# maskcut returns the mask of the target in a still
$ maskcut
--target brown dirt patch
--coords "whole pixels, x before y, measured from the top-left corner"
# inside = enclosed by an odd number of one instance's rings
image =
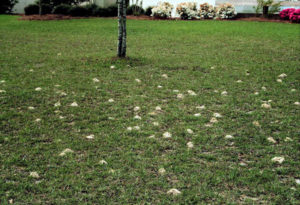
[[[62,15],[51,14],[47,14],[48,15],[31,15],[25,16],[27,15],[20,15],[22,16],[18,19],[21,20],[30,20],[28,21],[35,20],[45,21],[52,20],[63,20],[80,19],[95,18],[99,18],[97,17],[77,17]],[[291,22],[279,19],[266,18],[258,17],[249,17],[245,18],[240,18],[232,20],[221,20],[224,21],[249,21],[264,22],[268,22],[287,23],[291,23]],[[145,15],[137,16],[129,15],[131,16],[127,16],[127,19],[134,20],[180,20],[179,18],[161,19],[150,17]],[[100,17],[102,18],[117,19],[117,17]],[[211,21],[209,20],[204,20],[207,21]],[[197,21],[199,20],[195,20],[193,21]]]

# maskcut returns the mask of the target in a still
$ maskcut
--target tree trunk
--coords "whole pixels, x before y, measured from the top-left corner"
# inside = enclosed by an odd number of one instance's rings
[[[118,0],[118,25],[119,29],[118,30],[118,49],[117,56],[120,57],[125,57],[126,55],[126,0]]]

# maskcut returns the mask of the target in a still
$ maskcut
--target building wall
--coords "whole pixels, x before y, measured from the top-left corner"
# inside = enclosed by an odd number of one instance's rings
[[[13,9],[13,13],[22,14],[24,13],[24,9],[27,5],[35,3],[36,0],[19,0],[19,2],[15,5]]]

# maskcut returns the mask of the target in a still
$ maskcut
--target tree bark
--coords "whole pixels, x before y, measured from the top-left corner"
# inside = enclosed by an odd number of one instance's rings
[[[125,57],[126,55],[126,0],[118,0],[118,25],[119,29],[118,30],[118,47],[117,56],[120,57]]]

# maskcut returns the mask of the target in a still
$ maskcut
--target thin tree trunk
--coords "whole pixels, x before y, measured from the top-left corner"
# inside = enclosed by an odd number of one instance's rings
[[[124,0],[118,0],[118,29],[119,27],[118,32],[118,48],[117,55],[118,57],[122,57],[122,43],[123,39],[122,34],[123,36],[123,25],[122,18],[123,14],[122,16],[123,10],[123,3],[122,1]]]
[[[122,0],[123,2],[123,14],[122,12],[123,18],[122,17],[123,23],[123,29],[122,44],[122,57],[125,57],[126,55],[126,42],[127,38],[126,23],[126,0]]]
[[[125,57],[126,55],[126,0],[118,0],[118,28],[119,26],[118,33],[118,47],[117,56],[120,57]]]

